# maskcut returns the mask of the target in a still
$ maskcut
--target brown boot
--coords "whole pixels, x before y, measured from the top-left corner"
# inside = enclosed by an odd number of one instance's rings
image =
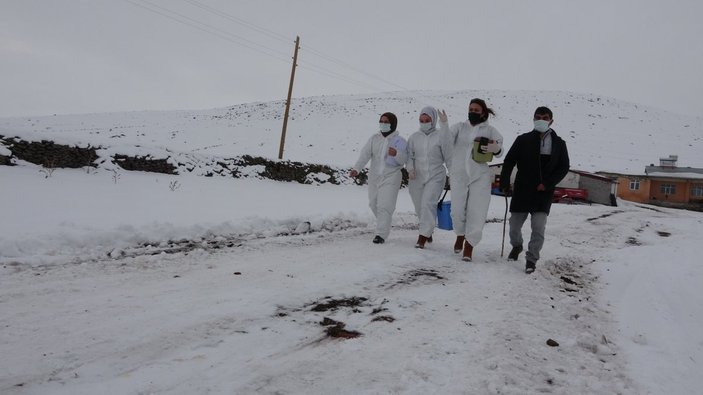
[[[432,235],[427,238],[427,243],[432,243],[433,241]]]
[[[472,259],[473,246],[467,241],[464,242],[462,261],[471,261]]]
[[[422,235],[419,235],[415,248],[424,249],[426,241],[428,240],[428,238]]]
[[[462,251],[462,247],[464,243],[465,239],[465,236],[461,235],[463,236],[457,236],[454,246],[454,253],[459,253]]]

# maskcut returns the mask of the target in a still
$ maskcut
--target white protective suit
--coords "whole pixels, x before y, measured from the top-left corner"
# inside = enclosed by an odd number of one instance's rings
[[[368,190],[369,206],[376,218],[376,234],[386,240],[390,232],[392,217],[396,207],[397,198],[402,179],[401,170],[407,160],[407,142],[396,130],[385,137],[380,133],[375,133],[367,142],[362,149],[358,160],[352,169],[359,171],[371,160],[368,175]],[[398,151],[395,157],[389,156],[388,151],[389,146],[394,148]]]
[[[492,174],[487,163],[479,163],[473,160],[471,152],[475,138],[486,137],[498,144],[501,150],[494,157],[502,156],[502,135],[486,121],[474,126],[467,121],[456,124],[449,128],[447,122],[440,122],[440,128],[451,147],[450,161],[448,165],[450,172],[451,202],[451,216],[454,230],[457,236],[464,235],[466,240],[474,247],[478,245],[482,237],[482,232],[487,216],[491,195]]]
[[[421,114],[427,114],[431,119],[431,128],[427,131],[418,131],[411,135],[408,141],[408,161],[406,165],[409,174],[414,174],[416,178],[409,180],[409,191],[419,223],[419,234],[428,237],[432,236],[436,224],[437,208],[437,203],[444,188],[446,177],[446,168],[444,164],[449,155],[449,147],[446,143],[447,139],[443,138],[442,132],[436,128],[438,118],[436,109],[428,106],[421,109]]]

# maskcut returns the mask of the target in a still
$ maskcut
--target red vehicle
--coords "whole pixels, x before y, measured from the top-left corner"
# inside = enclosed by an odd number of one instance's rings
[[[553,198],[553,203],[566,203],[570,204],[575,202],[580,203],[588,203],[588,191],[584,189],[576,188],[562,188],[558,187],[554,189]]]
[[[588,199],[588,192],[586,189],[576,188],[568,188],[556,187],[553,193],[553,203],[565,203],[569,204],[578,203],[591,203]],[[494,195],[504,196],[500,188],[500,176],[496,175],[492,184],[491,185],[491,193]]]

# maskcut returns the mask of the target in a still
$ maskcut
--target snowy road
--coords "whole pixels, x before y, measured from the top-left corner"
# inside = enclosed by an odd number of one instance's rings
[[[0,392],[10,394],[78,394],[325,393],[473,393],[516,394],[539,393],[572,394],[639,393],[626,373],[624,357],[612,340],[618,337],[611,316],[594,298],[600,287],[591,261],[578,247],[586,234],[592,242],[626,244],[627,236],[601,232],[594,214],[618,215],[615,208],[566,206],[549,230],[546,258],[533,276],[523,274],[523,261],[507,262],[499,257],[502,223],[489,223],[474,263],[464,263],[450,251],[453,235],[440,230],[427,250],[412,249],[416,234],[414,230],[395,228],[389,241],[381,246],[370,244],[371,235],[356,228],[258,239],[215,251],[194,250],[171,254],[145,255],[98,262],[23,269],[5,265],[0,286],[0,355]],[[350,339],[330,337],[321,323],[325,317],[343,324],[345,330],[359,332],[361,336]],[[557,348],[546,345],[548,338],[560,343]]]

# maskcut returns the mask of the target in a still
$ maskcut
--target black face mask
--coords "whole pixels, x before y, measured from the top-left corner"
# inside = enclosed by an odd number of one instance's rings
[[[483,120],[482,114],[478,113],[470,112],[468,114],[468,118],[472,126],[480,123],[484,121]]]

